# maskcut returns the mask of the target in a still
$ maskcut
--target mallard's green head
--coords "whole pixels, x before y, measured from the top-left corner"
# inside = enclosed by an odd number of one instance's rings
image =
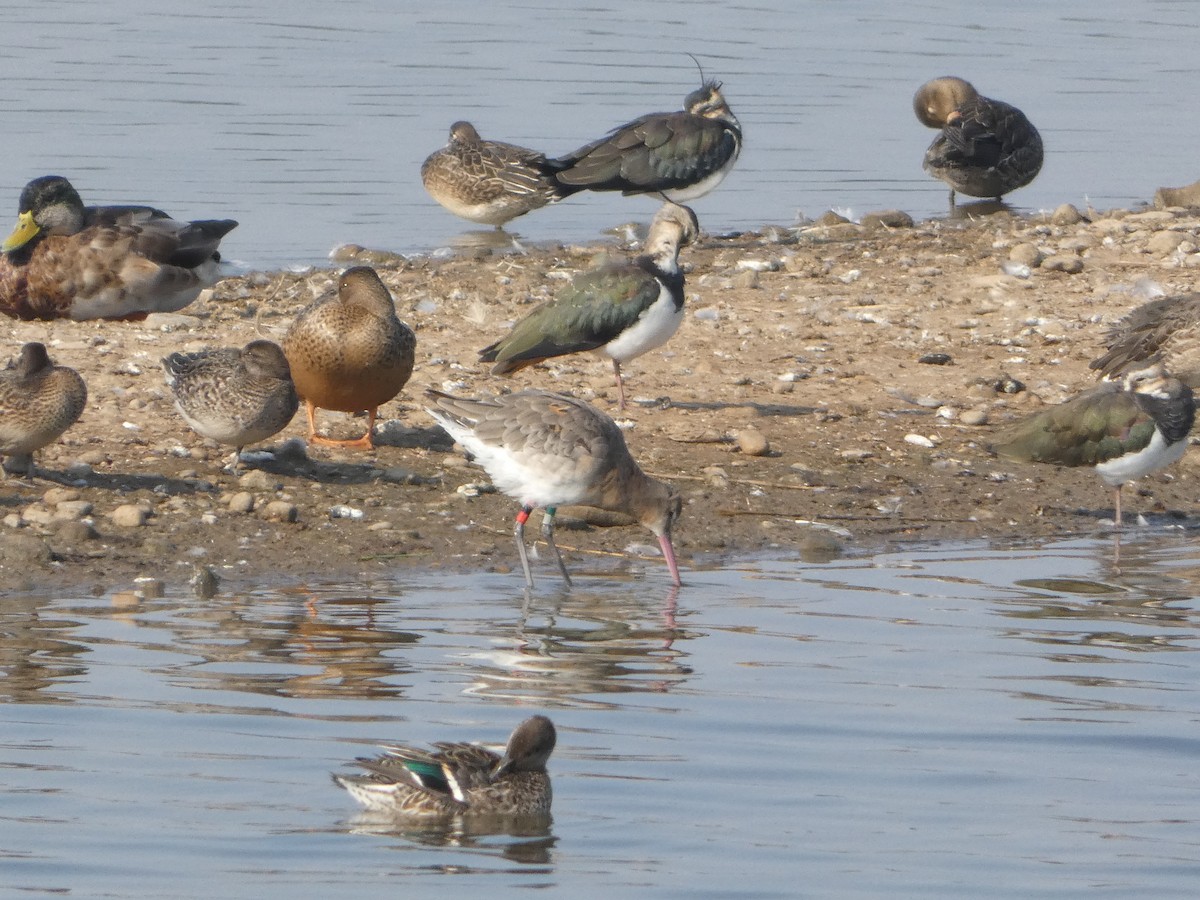
[[[26,246],[40,234],[74,234],[83,227],[84,209],[81,197],[67,179],[61,176],[43,176],[28,183],[22,191],[19,202],[19,213],[17,225],[0,248],[4,252],[11,252]]]

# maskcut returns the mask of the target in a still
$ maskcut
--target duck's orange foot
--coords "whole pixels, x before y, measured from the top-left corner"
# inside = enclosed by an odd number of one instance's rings
[[[375,449],[372,432],[370,430],[360,438],[347,440],[334,439],[311,433],[308,438],[309,443],[318,445],[331,446],[368,451]]]

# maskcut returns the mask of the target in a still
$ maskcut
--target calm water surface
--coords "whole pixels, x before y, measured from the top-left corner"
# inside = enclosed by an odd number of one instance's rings
[[[181,591],[127,606],[116,599],[7,596],[0,610],[0,885],[18,896],[207,897],[353,897],[526,895],[544,887],[570,897],[932,897],[1193,896],[1200,872],[1200,556],[1191,537],[1158,532],[1127,543],[1115,573],[1108,541],[1086,540],[1009,550],[976,545],[909,550],[818,565],[782,560],[691,573],[677,599],[661,579],[586,578],[568,595],[546,583],[527,603],[514,576],[398,576],[371,584],[274,587],[200,602]],[[520,835],[406,831],[362,819],[327,774],[380,742],[502,738],[533,710],[547,711],[559,726],[553,823],[545,832]]]
[[[438,5],[367,0],[350,6],[309,0],[215,0],[196,10],[148,0],[44,0],[6,10],[1,53],[0,210],[34,175],[64,173],[94,202],[147,201],[188,217],[233,216],[243,224],[223,245],[228,258],[259,268],[324,262],[330,247],[349,241],[401,251],[430,250],[450,243],[472,226],[445,213],[424,194],[417,171],[424,156],[443,144],[451,121],[470,118],[484,135],[561,154],[644,112],[675,109],[699,80],[688,51],[720,80],[747,136],[740,164],[718,191],[695,204],[702,223],[713,232],[784,224],[834,208],[856,214],[896,206],[920,217],[945,213],[946,190],[920,172],[920,158],[932,135],[911,114],[911,95],[929,77],[954,72],[1024,109],[1045,136],[1048,162],[1036,182],[1011,197],[1019,209],[1052,208],[1063,202],[1126,205],[1150,199],[1156,187],[1195,181],[1200,118],[1190,113],[1200,86],[1200,20],[1191,1],[966,4],[951,0],[849,3],[601,0],[583,7],[541,1],[474,0]],[[520,219],[515,230],[529,240],[589,240],[622,221],[647,220],[655,207],[649,199],[587,195]]]

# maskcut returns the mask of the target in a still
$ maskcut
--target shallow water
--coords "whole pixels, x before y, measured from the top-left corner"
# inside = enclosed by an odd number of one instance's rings
[[[467,117],[487,136],[562,154],[645,112],[674,109],[699,81],[689,51],[719,80],[746,132],[746,149],[734,172],[717,191],[695,203],[703,226],[715,232],[784,224],[836,207],[853,215],[896,206],[919,218],[946,212],[947,191],[920,171],[921,156],[932,135],[911,114],[911,95],[929,77],[950,73],[970,78],[983,92],[1021,106],[1044,134],[1048,159],[1039,179],[1010,198],[1018,210],[1052,208],[1065,201],[1103,208],[1149,200],[1157,187],[1195,181],[1200,118],[1181,113],[1200,89],[1199,24],[1189,0],[1153,0],[1135,8],[1114,0],[1069,4],[963,4],[950,0],[910,3],[746,3],[610,0],[578,9],[550,3],[468,0],[439,8],[374,1],[347,6],[306,0],[218,1],[188,13],[148,0],[94,4],[48,0],[7,11],[0,64],[3,166],[0,201],[15,207],[20,187],[34,175],[67,174],[91,202],[151,202],[190,219],[228,215],[243,223],[225,242],[225,257],[256,268],[325,262],[329,249],[346,241],[400,251],[429,250],[451,243],[472,226],[445,213],[424,194],[417,171],[425,156],[444,143],[450,122]],[[651,199],[584,195],[518,220],[515,230],[528,240],[590,240],[619,223],[650,218]]]
[[[584,577],[566,594],[547,577],[527,603],[513,575],[436,576],[407,572],[369,584],[310,584],[197,599],[180,590],[132,604],[116,595],[72,598],[6,596],[0,619],[0,886],[26,896],[61,894],[126,897],[465,896],[557,888],[572,897],[995,896],[1193,896],[1200,867],[1200,737],[1200,555],[1187,535],[1157,532],[1127,542],[1114,572],[1110,542],[1090,539],[1010,549],[981,545],[917,548],[814,566],[782,559],[689,573],[677,598],[661,578]],[[503,738],[534,709],[549,713],[559,726],[553,824],[535,834],[469,834],[387,828],[361,817],[327,774],[381,742]]]

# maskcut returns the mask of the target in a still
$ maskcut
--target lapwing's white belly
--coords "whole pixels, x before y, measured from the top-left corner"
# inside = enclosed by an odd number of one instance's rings
[[[623,364],[666,343],[677,330],[683,319],[683,307],[677,308],[669,290],[663,286],[656,301],[644,311],[635,323],[601,349],[603,354]]]
[[[1189,443],[1187,439],[1179,441],[1172,445],[1167,445],[1161,433],[1156,431],[1148,445],[1139,452],[1112,459],[1097,465],[1095,470],[1109,486],[1116,487],[1171,465],[1183,456]]]

